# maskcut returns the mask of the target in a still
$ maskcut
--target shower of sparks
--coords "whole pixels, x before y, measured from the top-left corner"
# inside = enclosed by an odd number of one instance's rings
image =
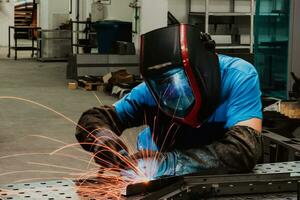
[[[87,168],[79,169],[67,166],[35,162],[28,161],[27,164],[32,167],[36,166],[52,168],[54,170],[36,170],[32,168],[28,170],[13,171],[1,173],[0,176],[7,176],[17,174],[29,174],[33,173],[53,174],[57,174],[62,176],[53,176],[52,179],[62,178],[70,181],[74,180],[78,182],[74,187],[78,195],[87,195],[96,199],[122,199],[121,193],[125,190],[127,185],[142,182],[146,182],[153,180],[160,164],[157,160],[159,152],[155,153],[155,152],[146,150],[141,153],[145,159],[136,159],[126,156],[103,144],[96,143],[102,139],[100,138],[95,138],[95,143],[82,143],[84,144],[97,145],[106,151],[110,151],[122,161],[126,166],[113,166],[108,168],[102,167],[92,162],[97,153],[92,155],[82,149],[76,148],[80,145],[79,143],[69,144],[57,139],[39,135],[29,135],[32,137],[41,138],[62,145],[62,146],[49,153],[40,153],[36,152],[32,153],[26,153],[3,156],[0,159],[7,159],[17,157],[30,157],[38,155],[49,156],[60,156],[84,163],[89,165]],[[30,103],[52,112],[87,132],[93,138],[93,132],[89,132],[71,119],[63,114],[49,107],[34,101],[18,97],[8,96],[0,96],[0,99],[7,99]],[[88,160],[84,160],[76,157],[77,156],[60,153],[62,150],[70,148],[89,155]],[[4,192],[9,195],[14,195],[18,196],[22,190],[16,191],[0,188],[0,197]],[[49,178],[38,178],[22,179],[15,181],[17,183],[26,181],[51,179]],[[23,192],[30,192],[30,189],[24,187]],[[91,182],[90,179],[95,179],[95,175],[97,181]],[[99,98],[95,95],[98,101],[102,104]],[[135,149],[134,148],[129,145],[130,149]],[[106,129],[105,131],[111,131]]]

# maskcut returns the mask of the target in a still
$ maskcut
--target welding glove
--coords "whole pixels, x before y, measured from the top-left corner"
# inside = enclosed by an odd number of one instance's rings
[[[88,110],[82,114],[80,118],[77,126],[75,135],[80,144],[85,150],[93,153],[95,161],[99,164],[105,167],[126,167],[126,164],[122,161],[124,156],[126,156],[127,152],[127,146],[123,143],[119,137],[124,129],[120,126],[121,124],[118,120],[114,108],[110,106],[102,106],[98,108],[93,108]]]
[[[164,176],[171,176],[175,175],[176,164],[177,162],[176,152],[168,152],[162,153],[157,151],[153,151],[143,150],[131,156],[131,159],[135,161],[137,168],[135,169],[129,169],[122,172],[122,176],[129,177],[137,181],[140,177],[142,180],[145,176],[149,180],[157,179],[158,178]]]
[[[95,135],[93,136],[96,136],[93,146],[94,159],[96,163],[97,163],[104,167],[109,168],[123,168],[127,166],[126,164],[126,160],[128,156],[128,150],[126,146],[119,137],[109,130],[101,128],[99,129],[102,131],[96,131]]]
[[[172,176],[176,175],[177,156],[176,151],[175,150],[174,152],[161,153],[159,156],[155,172],[153,175],[153,177],[154,179],[165,176]]]

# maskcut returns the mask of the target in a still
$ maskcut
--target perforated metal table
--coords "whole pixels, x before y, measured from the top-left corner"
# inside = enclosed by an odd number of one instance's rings
[[[195,194],[201,190],[210,191],[214,188],[218,194],[214,197],[208,197],[205,199],[222,199],[226,200],[233,199],[282,199],[299,199],[297,192],[299,193],[300,169],[300,161],[264,164],[257,165],[252,173],[243,175],[207,176],[188,176],[184,177],[184,184],[180,185],[179,182],[175,183],[178,187],[169,186],[158,191],[131,196],[127,197],[123,196],[115,196],[115,192],[111,197],[107,196],[109,193],[109,187],[105,194],[96,190],[105,181],[98,179],[89,180],[84,182],[69,180],[58,180],[26,183],[10,184],[2,186],[0,190],[0,199],[6,200],[11,199],[17,200],[22,199],[52,200],[61,199],[82,199],[86,200],[105,199],[126,199],[130,200],[141,199],[193,199],[190,194]],[[120,193],[124,192],[124,188],[120,188]]]

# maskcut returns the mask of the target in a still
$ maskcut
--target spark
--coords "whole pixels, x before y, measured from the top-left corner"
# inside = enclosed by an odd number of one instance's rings
[[[75,143],[66,145],[50,153],[50,155],[53,155],[62,150],[68,148],[75,146],[77,146],[81,144],[95,145],[101,147],[102,147],[107,150],[111,152],[123,161],[124,163],[135,171],[142,176],[144,176],[143,170],[142,172],[138,167],[135,166],[135,165],[131,160],[122,155],[117,151],[113,149],[106,145],[102,144],[100,144],[95,142],[93,143]],[[101,138],[106,138],[111,139],[110,137],[106,136],[101,136],[96,139],[101,140]],[[95,155],[97,155],[97,153],[102,153],[100,152],[95,152]],[[101,161],[106,162],[105,160],[101,159]],[[148,177],[143,177],[146,178]]]
[[[93,94],[99,103],[101,107],[102,106],[104,105],[100,99],[94,91],[93,90]]]
[[[104,105],[98,96],[97,96],[95,92],[93,92],[93,94],[99,103],[101,107],[102,106]],[[119,125],[118,127],[114,120],[112,120],[113,123],[115,127],[119,133],[123,133],[119,130]],[[109,111],[107,114],[109,115],[111,119],[113,119],[112,115],[111,117]]]
[[[60,140],[56,139],[41,135],[30,135],[27,137],[37,137],[46,139],[52,141],[66,145],[68,144]],[[76,150],[81,152],[85,154],[89,154],[89,153],[82,149],[78,148],[73,148]]]
[[[86,170],[74,168],[62,166],[49,164],[43,163],[31,162],[27,162],[27,164],[32,165],[36,165],[45,166],[57,168],[72,170],[76,171],[85,172]]]
[[[19,171],[14,171],[2,173],[1,172],[0,176],[3,176],[15,174],[30,173],[46,173],[61,174],[74,174],[72,173],[60,171],[40,170],[21,170]]]
[[[40,180],[44,181],[47,180],[51,180],[49,181],[53,180],[52,181],[56,179],[62,179],[66,181],[70,181],[68,182],[73,183],[73,181],[69,178],[71,177],[53,177],[55,176],[48,178],[45,177],[41,178],[34,178],[20,179],[13,182],[14,184],[27,182],[31,181],[29,182]],[[74,176],[74,178],[78,177],[76,176],[78,175]]]
[[[18,157],[25,156],[42,155],[46,155],[50,156],[50,153],[19,153],[21,154],[16,154],[8,155],[0,157],[0,160],[3,159]],[[88,161],[81,159],[76,156],[73,156],[68,154],[56,153],[56,156],[60,156],[74,159],[78,161],[84,162],[90,164],[91,164],[98,167],[98,165],[94,163],[89,163]]]
[[[102,128],[95,129],[91,133],[68,117],[61,113],[47,106],[34,101],[18,97],[8,96],[0,96],[0,99],[11,99],[31,103],[54,113],[83,130],[95,139],[93,143],[78,143],[68,144],[60,140],[40,135],[30,135],[30,137],[37,137],[58,143],[64,145],[48,153],[25,153],[2,156],[0,159],[3,159],[22,156],[37,155],[60,156],[68,157],[88,164],[87,169],[79,169],[66,166],[28,161],[27,164],[32,165],[36,165],[55,168],[58,170],[34,170],[34,169],[18,171],[7,172],[0,174],[0,176],[5,176],[14,174],[33,173],[58,174],[67,175],[71,178],[77,180],[78,183],[75,188],[79,192],[87,194],[97,199],[121,199],[121,193],[126,187],[129,184],[142,182],[147,183],[154,178],[154,176],[158,167],[158,157],[160,152],[154,152],[147,149],[141,153],[143,158],[134,159],[122,155],[117,151],[101,143],[101,140],[108,136],[95,137],[93,134],[97,131],[108,131],[113,137],[109,139],[115,139],[118,137],[110,130]],[[101,153],[105,151],[110,151],[117,157],[127,165],[125,170],[119,166],[113,166],[109,168],[100,167],[101,173],[99,173],[99,166],[91,161],[95,158],[102,159],[97,157],[97,153]],[[63,150],[68,148],[73,148],[90,156],[91,157],[87,160],[80,159],[75,156],[59,153]],[[81,144],[97,145],[105,150],[97,152],[93,155],[76,147]],[[17,181],[19,182],[34,180],[44,180],[47,178],[34,178],[30,179],[21,179]],[[98,184],[91,184],[89,179],[94,178],[96,174]],[[104,105],[95,93],[94,94],[100,105]],[[159,124],[157,121],[156,116],[154,116],[154,127]],[[146,124],[147,122],[147,117],[145,112],[144,115]],[[155,130],[154,129],[152,135],[153,143]],[[96,167],[97,168],[90,168],[90,164]],[[61,178],[70,180],[64,176],[59,178]],[[113,122],[116,128],[119,127]],[[170,132],[173,126],[167,131]],[[116,140],[117,145],[121,146]],[[159,108],[157,114],[159,113]]]

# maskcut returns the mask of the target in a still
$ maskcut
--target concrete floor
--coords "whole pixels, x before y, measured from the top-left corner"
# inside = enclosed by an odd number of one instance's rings
[[[71,123],[55,113],[33,104],[15,99],[3,99],[4,96],[25,98],[39,103],[49,107],[65,115],[75,122],[77,121],[83,111],[91,107],[100,105],[92,92],[85,91],[81,89],[73,90],[69,90],[67,86],[68,81],[65,78],[66,63],[46,63],[38,62],[32,59],[22,59],[15,61],[12,59],[4,59],[6,50],[0,49],[0,184],[12,183],[21,181],[26,182],[31,181],[53,179],[68,177],[74,177],[74,173],[86,171],[90,155],[84,152],[77,146],[73,146],[62,151],[57,154],[51,156],[48,154],[67,144],[71,144],[76,143],[74,136],[75,125]],[[94,92],[104,104],[113,104],[117,99],[100,92]],[[134,140],[133,133],[131,135],[129,144]],[[96,164],[89,167],[98,170]],[[136,133],[136,130],[129,130],[128,132]],[[38,153],[44,153],[42,154],[34,155]]]

